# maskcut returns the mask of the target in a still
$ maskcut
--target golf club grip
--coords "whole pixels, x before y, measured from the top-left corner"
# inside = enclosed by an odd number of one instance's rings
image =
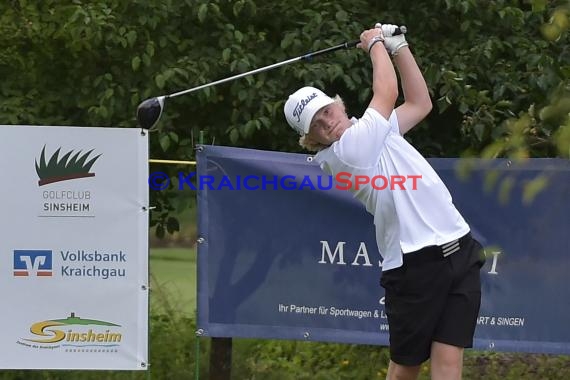
[[[408,33],[407,32],[407,27],[405,26],[400,26],[399,28],[398,26],[392,35],[393,36],[404,34]],[[353,40],[355,41],[348,42],[346,43],[346,47],[349,48],[357,47],[356,46],[359,42],[360,44],[360,40]]]

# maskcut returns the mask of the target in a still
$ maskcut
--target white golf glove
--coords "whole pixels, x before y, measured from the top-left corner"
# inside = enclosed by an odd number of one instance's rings
[[[395,36],[393,34],[398,27],[397,25],[376,23],[375,28],[381,28],[384,36],[384,44],[387,50],[392,56],[396,56],[401,48],[408,46],[408,44],[403,33]]]

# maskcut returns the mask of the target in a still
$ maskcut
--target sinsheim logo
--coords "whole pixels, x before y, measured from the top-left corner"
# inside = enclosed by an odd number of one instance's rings
[[[94,163],[101,155],[90,158],[89,157],[93,151],[93,149],[82,154],[82,150],[75,153],[71,150],[59,158],[61,147],[56,150],[46,163],[45,150],[46,147],[44,145],[39,160],[35,160],[35,166],[39,179],[38,184],[41,186],[56,182],[96,176],[89,172]]]
[[[23,339],[25,341],[40,344],[61,344],[65,346],[118,346],[122,339],[122,334],[113,329],[115,327],[120,327],[120,325],[104,321],[89,319],[84,319],[77,317],[72,312],[70,316],[64,319],[56,319],[37,322],[31,325],[30,330],[34,337]]]

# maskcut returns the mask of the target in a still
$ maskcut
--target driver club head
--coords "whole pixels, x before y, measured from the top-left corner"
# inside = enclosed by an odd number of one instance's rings
[[[165,96],[158,97],[152,98],[146,100],[139,104],[137,111],[137,120],[141,128],[146,129],[150,129],[156,125],[162,113],[164,108],[164,104]]]

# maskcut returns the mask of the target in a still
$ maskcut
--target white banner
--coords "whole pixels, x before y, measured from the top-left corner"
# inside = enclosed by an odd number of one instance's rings
[[[0,126],[0,172],[3,178],[0,194],[3,206],[0,221],[0,277],[1,317],[4,328],[0,342],[0,369],[95,369],[142,370],[148,367],[148,136],[137,129],[76,127],[23,126]]]

